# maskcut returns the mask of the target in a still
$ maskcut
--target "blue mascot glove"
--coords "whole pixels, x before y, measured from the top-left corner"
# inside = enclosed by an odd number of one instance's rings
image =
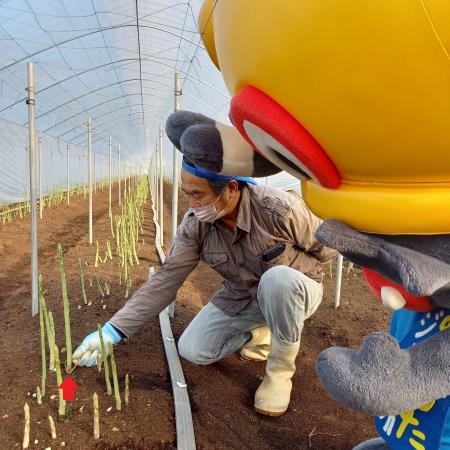
[[[102,355],[100,339],[98,331],[95,331],[84,338],[83,342],[81,344],[75,351],[72,356],[73,362],[81,366],[91,367],[97,364],[97,359]],[[108,321],[102,328],[102,333],[106,354],[109,355],[109,341],[114,345],[122,342],[125,336],[115,327]]]

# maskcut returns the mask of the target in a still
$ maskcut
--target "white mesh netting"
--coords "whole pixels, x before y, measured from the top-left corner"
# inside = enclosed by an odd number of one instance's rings
[[[0,119],[0,154],[2,161],[0,184],[0,204],[23,200],[27,187],[26,157],[28,112],[26,103],[27,62],[33,62],[35,67],[36,111],[36,130],[43,135],[45,186],[46,191],[53,185],[64,186],[65,171],[59,170],[65,156],[66,142],[70,142],[73,153],[71,176],[75,183],[83,182],[82,148],[87,146],[87,117],[93,117],[93,146],[96,154],[107,156],[109,135],[115,148],[121,143],[123,159],[145,167],[155,147],[159,126],[174,108],[174,73],[180,73],[182,89],[182,108],[204,113],[220,121],[228,122],[229,97],[220,74],[210,60],[201,42],[196,21],[202,1],[136,0],[82,0],[75,2],[59,0],[5,0],[0,3]],[[298,187],[298,182],[285,175],[277,177],[273,183],[285,187]],[[170,173],[172,147],[165,138],[164,153],[166,171]],[[50,148],[52,149],[54,169],[50,176],[48,169]]]

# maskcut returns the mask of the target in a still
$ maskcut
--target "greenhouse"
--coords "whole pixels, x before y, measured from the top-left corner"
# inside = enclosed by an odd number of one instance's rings
[[[429,450],[450,449],[450,345],[450,214],[450,126],[450,9],[445,1],[381,2],[332,1],[154,0],[2,0],[0,4],[0,318],[5,328],[0,343],[0,449],[212,449]]]

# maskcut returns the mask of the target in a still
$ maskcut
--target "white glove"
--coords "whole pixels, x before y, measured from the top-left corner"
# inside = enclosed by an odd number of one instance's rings
[[[84,338],[83,342],[80,345],[75,351],[72,356],[73,363],[82,366],[91,367],[97,364],[98,355],[102,355],[100,339],[98,331],[95,331]],[[114,345],[120,343],[124,337],[120,331],[111,324],[108,321],[102,328],[103,343],[104,341],[106,355],[109,355],[109,341]]]

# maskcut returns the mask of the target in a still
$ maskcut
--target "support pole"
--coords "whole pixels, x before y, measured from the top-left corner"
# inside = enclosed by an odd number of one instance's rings
[[[92,189],[92,122],[91,118],[88,118],[88,125],[87,123],[88,131],[88,179],[89,201],[89,244],[92,244],[93,240],[93,231],[92,227],[93,217],[93,212]]]
[[[100,186],[102,191],[103,191],[104,185],[103,186],[104,174],[104,160],[103,155],[100,155]]]
[[[127,184],[128,170],[128,166],[127,162],[125,162],[124,167],[124,198],[126,203],[127,195]]]
[[[53,146],[54,145],[50,144],[50,180],[51,190],[50,188],[51,193],[51,197],[53,200]]]
[[[86,177],[87,171],[85,170],[86,164],[86,150],[84,146],[83,148],[83,167],[82,165],[83,173],[83,184],[86,188],[87,186],[87,175]]]
[[[67,150],[66,154],[67,160],[67,206],[70,206],[70,146],[68,141],[67,143]]]
[[[173,146],[173,162],[172,185],[172,245],[175,239],[177,228],[178,220],[178,195],[179,173],[179,153],[177,149]],[[180,77],[179,73],[175,73],[175,97],[174,110],[177,111],[180,109],[180,100],[181,94]]]
[[[83,168],[81,166],[82,159],[81,155],[78,155],[78,166],[77,171],[78,177],[84,176]],[[79,178],[78,178],[77,183],[77,188],[79,188],[83,185],[82,184]]]
[[[160,123],[159,132],[159,156],[160,178],[159,182],[160,192],[160,244],[163,248],[163,234],[164,212],[164,202],[163,197],[164,199],[163,188],[164,188],[163,181],[163,149],[162,145],[163,139],[163,131],[162,126]]]
[[[42,171],[43,167],[42,160],[42,138],[40,135],[38,139],[39,157],[39,215],[41,220],[43,217],[43,205],[42,186]]]
[[[133,161],[131,161],[130,166],[130,171],[128,179],[128,192],[132,192],[131,191],[133,176]]]
[[[110,135],[109,137],[109,217],[111,217],[112,213],[112,139]]]
[[[158,143],[156,140],[155,147],[155,160],[154,164],[155,168],[155,208],[156,212],[155,219],[159,224],[159,210],[160,210],[158,182],[159,178],[158,179],[159,173],[159,162],[158,147]]]
[[[336,310],[340,305],[341,285],[342,278],[343,262],[343,257],[340,253],[337,258],[336,276],[335,297],[335,298],[334,306]]]
[[[28,97],[27,102],[28,106],[29,126],[29,158],[30,180],[30,204],[31,208],[30,215],[31,219],[32,273],[32,316],[35,316],[38,312],[38,249],[36,196],[36,171],[35,138],[35,95],[34,78],[33,63],[27,63],[28,73]]]
[[[119,142],[118,147],[118,182],[119,200],[119,206],[121,206],[121,146]]]
[[[178,198],[179,170],[180,172],[179,163],[179,153],[175,146],[173,148],[173,162],[172,185],[172,235],[171,233],[172,241],[173,246],[177,230],[178,224]],[[174,111],[180,111],[181,88],[180,77],[179,73],[175,73],[175,79],[174,106]],[[168,308],[168,313],[170,318],[174,318],[175,302],[172,302]]]
[[[155,188],[156,172],[156,167],[155,169],[156,162],[155,164],[156,158],[156,154],[155,151],[152,155],[151,162],[151,171],[152,191],[152,195],[154,196],[154,200],[155,210],[156,212],[156,192]],[[156,218],[156,214],[155,212],[155,216]]]

